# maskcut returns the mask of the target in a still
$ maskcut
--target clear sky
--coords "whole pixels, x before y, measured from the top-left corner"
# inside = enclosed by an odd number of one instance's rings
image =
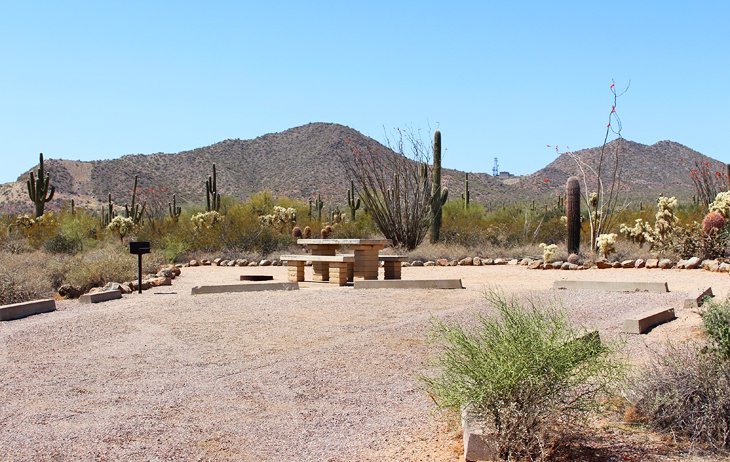
[[[194,2],[176,1],[0,1],[0,182],[10,181],[37,162],[38,151],[51,158],[93,160],[137,153],[174,152],[205,146],[227,138],[247,139],[311,122],[337,122],[383,141],[383,127],[441,128],[445,167],[490,173],[495,155],[502,169],[521,174],[536,171],[555,157],[546,144],[578,148],[600,145],[611,104],[611,78],[622,88],[630,81],[630,91],[618,102],[626,139],[649,144],[668,138],[730,163],[730,28],[730,2],[630,1],[503,1],[444,2],[420,1]]]

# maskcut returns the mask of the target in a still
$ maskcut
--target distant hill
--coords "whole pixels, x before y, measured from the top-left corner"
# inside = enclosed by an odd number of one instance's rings
[[[387,147],[349,127],[328,123],[313,123],[276,133],[264,135],[252,140],[230,139],[205,147],[173,154],[160,153],[127,155],[117,159],[90,162],[52,159],[46,159],[46,167],[58,192],[50,207],[56,209],[74,197],[77,205],[97,209],[110,192],[116,204],[122,205],[130,200],[134,176],[139,175],[139,192],[149,200],[166,204],[175,192],[179,202],[203,204],[205,197],[205,181],[212,171],[212,163],[217,165],[219,190],[225,195],[243,199],[258,191],[269,190],[275,195],[282,195],[306,200],[321,194],[326,204],[345,204],[349,182],[338,156],[351,154],[346,141],[362,148],[393,154]],[[663,141],[650,146],[624,140],[623,176],[631,195],[645,197],[656,197],[660,192],[688,197],[694,192],[688,173],[691,163],[697,159],[720,166],[719,162],[675,142]],[[562,193],[567,177],[579,173],[575,163],[567,154],[562,154],[550,164],[531,175],[506,179],[495,178],[485,173],[469,173],[471,200],[494,206],[504,203],[535,199],[548,202],[547,196]],[[32,211],[25,187],[27,172],[19,177],[17,182],[0,185],[0,212],[28,212]],[[452,200],[459,199],[463,190],[464,172],[444,168],[443,181],[449,187]],[[579,151],[574,153],[589,161],[598,155],[598,147]]]

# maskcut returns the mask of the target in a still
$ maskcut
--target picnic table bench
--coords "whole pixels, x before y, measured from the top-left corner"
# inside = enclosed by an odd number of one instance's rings
[[[305,262],[310,261],[314,264],[327,265],[327,272],[315,272],[313,278],[316,282],[328,282],[342,286],[353,280],[353,276],[355,257],[352,255],[304,255],[284,255],[280,256],[280,261],[287,261],[289,282],[300,282],[304,281],[304,268]]]

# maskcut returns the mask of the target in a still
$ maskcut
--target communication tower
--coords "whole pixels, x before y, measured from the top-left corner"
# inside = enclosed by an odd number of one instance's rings
[[[498,159],[496,156],[494,159],[493,174],[494,178],[495,177],[499,176],[499,172]]]

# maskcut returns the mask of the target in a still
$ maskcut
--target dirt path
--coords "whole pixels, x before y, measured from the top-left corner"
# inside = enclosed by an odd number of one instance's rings
[[[391,290],[359,291],[320,284],[303,284],[299,291],[190,296],[193,285],[233,283],[241,273],[268,274],[285,281],[286,268],[185,268],[173,286],[125,296],[123,300],[88,306],[72,301],[58,302],[59,311],[0,324],[0,460],[294,460],[298,461],[383,460],[459,460],[458,432],[448,430],[443,422],[433,416],[433,405],[419,383],[419,376],[428,371],[429,347],[425,340],[432,317],[459,318],[474,310],[485,309],[482,294],[486,286],[496,285],[508,292],[547,291],[555,278],[667,280],[671,295],[621,294],[608,297],[582,293],[559,296],[576,322],[600,329],[603,335],[615,335],[624,315],[663,303],[680,306],[686,290],[709,285],[723,297],[730,291],[728,275],[697,271],[655,270],[529,271],[522,267],[403,268],[406,279],[462,278],[467,290]],[[653,330],[641,343],[672,335],[671,323]],[[691,326],[693,317],[679,309],[680,320]]]

